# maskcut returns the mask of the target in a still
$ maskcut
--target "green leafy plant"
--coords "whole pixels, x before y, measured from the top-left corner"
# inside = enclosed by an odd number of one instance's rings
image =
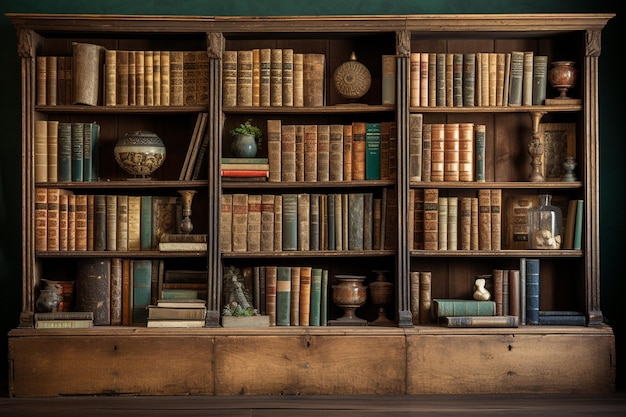
[[[252,307],[242,308],[238,303],[234,301],[223,307],[222,314],[224,316],[254,316],[258,314]]]
[[[250,135],[254,136],[257,144],[258,149],[261,149],[262,137],[262,133],[261,129],[256,126],[252,124],[252,119],[248,119],[247,121],[241,124],[237,127],[230,131],[231,135],[235,136],[238,135]]]

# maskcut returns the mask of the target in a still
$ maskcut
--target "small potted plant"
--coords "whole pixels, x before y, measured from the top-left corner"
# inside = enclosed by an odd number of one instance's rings
[[[253,125],[250,118],[246,122],[241,124],[230,132],[233,137],[233,140],[231,144],[231,152],[238,157],[256,157],[257,151],[261,148],[262,138],[262,131],[258,127]]]

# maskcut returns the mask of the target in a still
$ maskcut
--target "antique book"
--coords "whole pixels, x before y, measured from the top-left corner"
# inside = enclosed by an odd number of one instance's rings
[[[170,106],[182,106],[184,103],[184,51],[170,51],[170,66],[169,70],[170,82]],[[140,77],[137,77],[137,90],[139,93]],[[137,69],[139,70],[140,67],[139,60],[137,60]],[[139,96],[138,98],[137,103],[140,104]]]
[[[446,83],[446,53],[435,53],[435,74],[436,78],[435,101],[437,106],[446,107],[446,92],[447,88]]]
[[[35,182],[48,182],[48,122],[44,120],[39,120],[34,122],[34,170]]]
[[[131,262],[131,279],[132,301],[132,324],[139,324],[146,323],[148,312],[147,308],[151,301],[151,297],[153,261],[149,259],[133,259]]]
[[[321,195],[316,193],[312,193],[310,195],[309,223],[309,250],[320,250],[321,240],[322,234],[320,229],[321,225],[320,199]]]
[[[412,318],[412,322],[415,326],[420,324],[419,318],[420,316],[420,308],[419,304],[420,300],[420,272],[416,271],[410,271],[409,287],[410,297],[409,295],[410,305],[410,309]]]
[[[46,124],[46,151],[47,159],[47,182],[58,182],[58,137],[59,121],[48,121]],[[35,137],[35,141],[37,144],[37,137]],[[37,129],[37,123],[34,128]],[[37,171],[37,162],[35,168]]]
[[[330,173],[330,125],[326,124],[317,124],[317,181],[329,181]]]
[[[58,218],[59,240],[59,250],[64,251],[68,250],[68,231],[69,215],[68,211],[69,207],[69,196],[66,194],[59,194],[59,211]],[[75,213],[74,215],[74,227],[75,225]],[[75,203],[73,208],[75,210]]]
[[[459,162],[459,181],[474,181],[474,137],[475,135],[473,123],[459,123],[459,150],[458,154]]]
[[[411,113],[409,117],[409,181],[422,181],[422,168],[423,154],[422,145],[423,143],[422,138],[423,114]]]
[[[236,100],[237,106],[252,106],[252,83],[253,85],[252,75],[253,57],[252,50],[237,50],[237,69]]]
[[[539,318],[538,320],[540,325],[567,325],[586,326],[586,318],[584,313],[576,311],[549,311],[539,310]]]
[[[300,268],[300,280],[299,317],[300,326],[309,326],[310,324],[312,280],[312,267],[308,266],[304,266]]]
[[[342,124],[331,124],[329,127],[329,175],[328,180],[333,181],[343,181],[344,179],[343,171],[344,167],[344,148],[343,133],[344,129]]]
[[[462,77],[463,91],[463,107],[470,107],[475,105],[475,101],[476,57],[476,53],[463,53],[463,73]]]
[[[248,203],[247,216],[247,232],[246,236],[247,242],[247,251],[254,252],[260,251],[261,239],[261,230],[262,208],[262,196],[259,194],[250,194],[247,199]]]
[[[575,250],[582,250],[583,234],[583,219],[584,211],[583,213],[584,204],[584,200],[580,199],[578,201],[577,199],[576,216],[574,233],[573,248]]]
[[[310,194],[306,193],[297,194],[297,250],[302,251],[306,251],[310,250]]]
[[[292,266],[290,271],[291,275],[291,285],[290,289],[291,293],[290,302],[290,325],[295,326],[299,326],[300,323],[299,318],[300,313],[299,309],[300,301],[300,275],[301,267],[297,266]]]
[[[133,106],[137,104],[136,101],[136,51],[128,51],[128,104]],[[169,61],[168,63],[168,77],[169,75]],[[169,90],[168,95],[169,97]],[[169,89],[169,83],[168,86]]]
[[[506,223],[503,225],[504,229],[504,240],[503,245],[505,249],[528,249],[529,245],[528,227],[527,218],[528,209],[538,205],[538,198],[536,194],[522,193],[507,196],[506,202]]]
[[[35,230],[35,251],[46,251],[48,239],[47,236],[48,231],[47,218],[47,203],[48,189],[44,188],[35,188],[34,214]]]
[[[504,98],[505,70],[505,53],[496,53],[496,73],[495,96],[495,106],[502,106]]]
[[[520,317],[520,287],[520,273],[519,269],[510,269],[507,276],[508,282],[509,296],[508,303],[509,305],[508,314],[518,317]]]
[[[134,51],[135,69],[135,85],[134,89],[135,93],[135,105],[140,106],[145,106],[145,51]],[[172,70],[174,66],[172,60],[174,56],[174,52],[172,50],[170,62],[170,86],[172,91],[174,87],[172,84],[173,81]],[[182,54],[181,56],[181,70],[182,72]],[[173,94],[173,91],[169,93],[171,98]],[[172,100],[170,104],[174,104]]]
[[[444,181],[445,159],[445,124],[436,123],[430,125],[431,135],[431,165],[430,163],[431,168],[430,177],[431,181]]]
[[[432,180],[432,125],[430,124],[423,123],[422,128],[422,170],[421,177],[422,181],[429,182]]]
[[[190,158],[184,178],[186,180],[198,179],[208,144],[209,136],[208,127],[208,113],[202,112],[200,116],[200,123],[194,139],[193,137],[193,146],[191,150]]]
[[[489,189],[480,189],[478,192],[478,217],[479,235],[478,250],[492,250],[492,233],[491,210],[491,194]]]
[[[75,197],[75,212],[74,243],[75,241],[74,249],[78,251],[87,251],[87,194],[77,194]]]
[[[265,295],[266,313],[269,317],[270,322],[270,326],[277,326],[277,271],[278,267],[275,265],[265,266]]]
[[[459,213],[460,249],[463,250],[471,250],[471,197],[461,197],[459,201]]]
[[[424,189],[424,246],[424,250],[438,250],[438,241],[439,243],[438,234],[439,234],[438,229],[439,222],[438,221],[438,210],[439,196],[438,189]]]
[[[283,195],[275,195],[274,200],[274,231],[273,235],[274,239],[273,247],[275,252],[283,251]]]
[[[291,310],[291,268],[287,266],[278,266],[276,274],[276,326],[290,326]]]
[[[325,91],[324,87],[325,77],[325,55],[316,53],[305,53],[303,59],[304,89],[303,99],[304,98],[304,107],[317,107],[325,105]]]
[[[365,122],[352,122],[352,180],[362,180],[366,179],[366,133],[367,127]]]
[[[476,182],[485,182],[485,159],[486,129],[486,125],[482,124],[478,124],[474,126],[474,173]]]
[[[282,63],[283,55],[283,50],[279,48],[271,48],[270,73],[270,106],[283,106],[283,86],[282,79],[283,61]]]
[[[183,76],[182,80],[183,94],[183,105],[193,105],[197,103],[197,55],[195,51],[191,51],[183,51]]]
[[[154,51],[150,50],[146,50],[144,53],[144,100],[146,106],[155,106],[154,87]],[[183,72],[185,72],[185,54],[183,54]],[[185,99],[185,85],[183,85],[183,104]]]
[[[482,301],[465,299],[449,299],[435,298],[432,300],[433,304],[433,313],[436,318],[444,317],[469,316],[496,316],[496,303],[490,300],[486,301]]]
[[[72,181],[72,132],[71,123],[60,122],[58,126],[58,156],[57,165],[58,169],[57,174],[57,178],[59,182]]]
[[[303,107],[304,105],[304,54],[300,53],[294,53],[293,56],[293,107]]]
[[[373,250],[373,230],[374,226],[373,221],[373,212],[374,208],[373,203],[373,192],[364,192],[363,195],[363,223],[362,227],[363,231],[363,250]]]
[[[128,196],[127,215],[127,250],[141,250],[141,196]]]
[[[429,106],[429,58],[429,54],[425,52],[421,52],[420,55],[420,106],[425,107]]]
[[[271,48],[261,48],[259,52],[260,66],[260,77],[259,100],[260,106],[270,106],[271,102],[270,84],[271,64]]]
[[[499,269],[494,269],[492,272],[493,286],[493,290],[492,299],[496,304],[496,315],[501,316],[503,315],[503,304],[504,302],[503,285],[505,274],[506,274],[508,280],[508,274],[507,270]]]
[[[432,52],[428,53],[428,78],[427,82],[428,94],[428,106],[433,107],[437,106],[437,54]]]
[[[179,232],[180,219],[181,215],[181,207],[180,198],[171,196],[153,196],[152,201],[152,249],[157,249],[162,235],[168,233],[172,234]]]
[[[152,249],[152,206],[153,208],[152,196],[147,196],[140,196],[139,211],[139,232],[140,236],[139,241],[139,250],[148,250]]]
[[[94,227],[93,236],[93,250],[98,251],[106,250],[107,245],[107,237],[106,233],[107,223],[107,213],[106,206],[107,208],[106,196],[101,194],[96,194],[94,197],[94,212],[93,229]]]
[[[85,319],[59,319],[53,320],[35,319],[35,329],[67,329],[86,328],[90,328],[94,326],[93,320]]]
[[[413,201],[409,200],[409,204],[413,206],[413,229],[414,231],[413,236],[408,236],[413,245],[414,250],[424,250],[424,189],[419,189],[413,189]]]
[[[502,106],[509,106],[510,77],[511,63],[511,53],[504,53],[504,79],[502,95]]]
[[[518,106],[522,104],[523,69],[524,67],[524,51],[511,51],[510,76],[509,98],[508,102],[509,106]]]
[[[322,272],[321,282],[320,301],[320,326],[328,326],[328,288],[329,272],[327,269],[323,269]]]
[[[421,271],[419,278],[419,318],[420,324],[427,324],[431,322],[432,310],[432,271]]]
[[[74,251],[76,248],[75,231],[76,233],[76,196],[73,194],[67,195],[61,194],[59,197],[59,217],[58,221],[59,229],[59,249],[64,248],[70,251]],[[67,215],[66,219],[61,219],[62,212],[61,207],[64,201],[66,197],[67,209],[66,211]],[[64,220],[64,223],[61,221]]]
[[[533,104],[533,98],[532,94],[533,88],[533,73],[534,55],[534,51],[530,50],[531,51],[524,51],[523,58],[522,88],[522,105],[527,105],[529,106]]]
[[[348,222],[348,245],[347,249],[352,250],[364,250],[364,193],[349,193],[348,198],[348,207],[349,211]]]
[[[490,189],[490,204],[491,208],[490,212],[491,222],[491,250],[500,250],[502,247],[502,189]]]
[[[353,159],[353,128],[352,124],[348,124],[343,126],[343,181],[351,181],[353,178],[352,174],[353,172],[353,167],[352,163]]]
[[[146,321],[146,327],[153,328],[200,328],[204,327],[205,323],[205,319],[159,319],[148,318]]]
[[[171,94],[170,96],[171,88],[171,56],[170,51],[161,51],[160,56],[160,105],[165,106],[171,106]]]
[[[318,169],[318,153],[317,149],[318,145],[318,125],[305,125],[304,128],[304,181],[311,182],[317,181]]]
[[[95,325],[110,325],[110,302],[111,258],[82,258],[77,260],[76,267],[75,292],[75,311],[82,311],[93,312],[94,317],[93,321]]]
[[[291,250],[298,250],[298,194],[282,194],[282,250],[288,251]]]
[[[380,180],[387,180],[391,179],[391,174],[390,169],[391,161],[390,154],[392,153],[391,144],[391,129],[393,122],[384,121],[380,123]]]
[[[36,78],[35,97],[35,101],[36,105],[41,106],[46,105],[47,77],[47,56],[39,55],[36,58]]]
[[[515,328],[519,326],[519,317],[512,315],[497,315],[495,316],[453,316],[451,317],[445,316],[440,319],[440,323],[448,327],[467,327],[490,328]]]
[[[148,305],[148,320],[155,319],[187,319],[204,320],[206,316],[206,307],[165,307],[157,305]]]
[[[448,197],[444,197],[440,196],[438,199],[438,250],[448,250]]]
[[[295,173],[296,181],[305,181],[305,126],[300,124],[295,126]]]
[[[464,69],[463,64],[463,53],[452,53],[452,96],[453,96],[451,105],[455,107],[463,107],[463,73]]]
[[[153,105],[156,106],[162,106],[161,99],[161,51],[155,50],[153,53],[153,98],[154,96]],[[194,87],[194,96],[193,101],[189,101],[189,104],[195,104],[196,100],[195,93],[195,84]],[[193,60],[194,64],[194,78],[195,76],[195,56]]]
[[[248,212],[248,194],[237,193],[232,195],[232,251],[237,252],[244,252],[247,250]]]
[[[396,55],[382,55],[382,94],[381,101],[383,105],[395,105],[396,81]]]
[[[448,199],[447,227],[447,250],[458,250],[458,214],[459,206],[458,202],[459,198],[456,196],[449,196]]]
[[[445,105],[451,108],[454,104],[454,67],[454,55],[451,53],[445,53],[445,68],[444,66],[445,74]]]
[[[280,165],[281,170],[280,172],[281,176],[280,181],[296,181],[296,125],[281,125],[280,143],[281,158]]]
[[[420,52],[411,52],[409,58],[409,103],[411,107],[418,107],[420,104]]]
[[[122,325],[122,310],[123,298],[122,294],[123,288],[123,262],[122,258],[111,258],[110,271],[110,325]]]
[[[71,125],[71,180],[82,182],[83,180],[83,161],[84,153],[83,155],[84,143],[84,123],[74,122]]]
[[[93,320],[95,314],[91,311],[57,311],[53,312],[38,312],[34,313],[34,321],[43,321],[66,320]]]
[[[100,75],[103,61],[105,48],[103,46],[89,43],[72,42],[72,53],[73,69],[72,73],[73,91],[73,104],[82,104],[94,106],[99,104],[100,79]]]
[[[51,251],[56,251],[60,250],[60,227],[59,223],[60,209],[59,205],[60,203],[60,194],[72,195],[72,191],[56,188],[47,188],[46,205],[47,209],[46,210],[47,215],[46,220],[46,224],[47,230],[46,234],[47,240],[46,250]]]
[[[526,258],[520,258],[519,265],[519,294],[520,306],[519,310],[520,314],[520,324],[526,324],[526,271]]]
[[[121,251],[127,251],[128,249],[128,195],[118,195],[116,207],[117,211],[116,220],[116,250]]]
[[[496,106],[497,100],[497,63],[497,53],[493,52],[487,53],[489,78],[488,89],[488,106]]]
[[[540,296],[540,260],[528,258],[525,261],[525,299],[526,303],[525,307],[526,317],[526,324],[531,325],[539,324]]]
[[[535,55],[533,59],[532,88],[532,105],[543,105],[546,97],[548,70],[548,57],[545,55]]]
[[[272,194],[261,194],[261,216],[260,243],[259,250],[266,252],[274,252],[274,230],[275,196]]]
[[[310,301],[309,326],[320,326],[321,304],[321,295],[322,273],[323,272],[321,268],[312,268],[311,273]]]
[[[168,308],[172,308],[185,309],[183,308],[193,309],[206,307],[206,301],[201,299],[158,299],[156,305],[158,307]]]
[[[365,180],[376,180],[380,179],[381,155],[381,123],[373,123],[367,122],[365,128]]]
[[[197,104],[204,105],[209,105],[209,58],[206,50],[196,51],[196,57],[197,75],[196,79],[197,99]]]
[[[105,82],[104,87],[104,104],[107,106],[117,106],[117,51],[108,49],[104,51],[105,58],[104,69]]]
[[[281,181],[282,173],[282,148],[281,141],[282,143],[281,133],[282,131],[281,120],[275,119],[267,120],[267,126],[266,133],[268,152],[269,174],[268,180],[272,182],[277,182]]]
[[[398,140],[397,127],[396,122],[389,122],[389,161],[389,180],[396,180],[398,177]]]
[[[128,106],[129,102],[129,93],[128,89],[129,77],[129,64],[128,59],[129,51],[125,50],[118,50],[116,54],[116,105]]]
[[[92,123],[84,123],[83,138],[83,181],[88,182],[93,182],[98,181],[99,175],[99,165],[98,161],[99,157],[99,143],[100,125],[94,122]]]
[[[294,50],[290,48],[284,48],[282,51],[282,106],[290,107],[294,107]]]
[[[444,126],[444,181],[459,181],[459,138],[460,130],[459,123],[446,123]]]

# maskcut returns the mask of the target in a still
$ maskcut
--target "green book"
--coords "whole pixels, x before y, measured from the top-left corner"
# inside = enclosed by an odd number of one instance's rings
[[[486,125],[482,124],[477,124],[475,127],[474,139],[475,141],[475,180],[478,182],[485,182],[485,161],[486,129]]]
[[[96,123],[84,123],[83,136],[83,180],[86,182],[94,182],[98,180],[98,145],[100,126]]]
[[[366,130],[365,143],[366,147],[365,160],[365,180],[380,180],[380,174],[381,130],[381,123],[366,123]]]
[[[151,301],[152,259],[136,259],[131,261],[131,278],[132,300],[132,324],[146,324],[148,312],[147,307]]]
[[[348,250],[364,250],[364,193],[350,193],[348,196],[348,208],[349,212],[348,221]]]
[[[84,145],[84,123],[71,123],[71,181],[83,182],[83,167]]]
[[[277,266],[276,287],[276,326],[290,326],[291,296],[291,268],[287,266]]]
[[[310,307],[309,326],[320,326],[321,308],[321,297],[322,275],[322,268],[313,268],[311,271],[311,279],[310,302]]]
[[[236,163],[241,164],[268,164],[270,160],[266,157],[221,157],[221,163],[224,164]]]
[[[434,314],[436,318],[448,316],[450,317],[459,316],[495,316],[495,301],[484,301],[460,299],[443,299],[435,298],[433,301]]]
[[[152,207],[153,203],[152,200],[152,196],[141,196],[140,211],[140,250],[152,250]]]
[[[548,57],[545,55],[535,55],[533,65],[533,76],[532,99],[532,105],[543,105],[546,98]]]
[[[322,272],[322,276],[320,296],[320,326],[327,326],[328,318],[327,316],[328,312],[328,275],[329,271],[325,268]]]
[[[58,128],[58,150],[57,173],[57,178],[59,182],[67,182],[72,180],[72,166],[71,162],[72,156],[71,127],[71,123],[61,122]]]
[[[523,72],[524,53],[521,51],[511,51],[511,58],[510,80],[509,87],[509,106],[518,106],[522,104],[522,94]]]
[[[578,200],[577,203],[574,236],[573,249],[578,250],[582,249],[582,237],[583,215],[583,200]]]

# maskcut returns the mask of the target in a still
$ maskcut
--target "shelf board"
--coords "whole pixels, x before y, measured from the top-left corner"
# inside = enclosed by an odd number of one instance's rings
[[[314,188],[351,188],[349,189],[360,188],[389,187],[396,185],[393,180],[375,180],[353,181],[318,181],[314,182],[304,181],[293,182],[271,181],[224,181],[222,178],[222,188],[242,188],[246,189],[255,188],[268,188],[291,189]]]
[[[99,106],[77,105],[37,105],[34,110],[46,113],[90,114],[178,114],[208,112],[207,106],[198,105],[188,106]]]
[[[499,182],[453,181],[419,182],[413,181],[409,183],[411,188],[428,188],[451,189],[539,189],[577,189],[582,188],[582,181],[564,182],[560,181],[548,182],[532,182],[528,181],[512,182]]]
[[[580,104],[576,105],[569,104],[567,105],[545,105],[523,106],[475,106],[455,107],[439,106],[417,107],[410,107],[410,112],[413,113],[528,113],[540,111],[541,112],[572,112],[581,111],[583,107]]]
[[[110,251],[37,251],[35,255],[38,258],[95,258],[104,257],[109,258],[113,257],[126,258],[131,258],[135,259],[140,258],[144,259],[163,258],[185,258],[206,256],[206,251],[164,251],[154,250],[132,251]]]
[[[224,107],[223,110],[226,114],[311,114],[324,114],[328,113],[333,114],[368,113],[393,112],[397,109],[392,105],[371,105],[357,103],[353,104],[344,104],[327,106],[311,107],[280,107],[282,106],[270,107],[266,106],[260,107],[239,106],[233,107]]]
[[[364,257],[362,256],[375,257],[386,257],[395,255],[395,250],[343,250],[339,251],[325,250],[315,251],[317,250],[311,250],[307,251],[291,251],[269,252],[222,252],[222,258],[300,258],[329,258]]]
[[[458,257],[469,257],[473,258],[480,257],[508,257],[519,258],[523,257],[532,258],[578,258],[583,256],[583,250],[567,250],[564,249],[560,250],[413,250],[409,252],[412,257],[439,257],[443,258]]]
[[[118,180],[90,182],[56,182],[36,183],[35,186],[39,188],[53,188],[76,189],[135,189],[156,188],[160,189],[167,188],[200,188],[207,187],[209,181],[205,180],[182,181],[176,180],[160,180],[138,179],[129,179],[127,180]]]

